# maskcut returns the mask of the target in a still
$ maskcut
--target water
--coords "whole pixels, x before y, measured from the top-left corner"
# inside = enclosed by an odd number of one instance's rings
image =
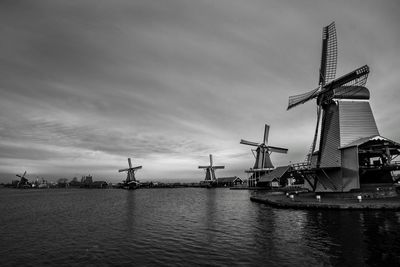
[[[113,189],[99,190],[70,189],[30,190],[0,189],[0,266],[149,266],[374,266],[400,266],[400,212],[352,211],[309,211],[276,209],[249,201],[251,192],[222,189],[180,188],[176,189],[155,189],[130,191]]]

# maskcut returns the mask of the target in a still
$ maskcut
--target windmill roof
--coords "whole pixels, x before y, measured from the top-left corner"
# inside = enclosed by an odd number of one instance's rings
[[[281,166],[279,167],[278,167],[271,172],[267,174],[266,174],[260,178],[259,182],[270,182],[274,180],[274,179],[278,179],[280,178],[288,171],[289,167],[290,166]]]
[[[339,149],[343,149],[351,147],[357,146],[357,147],[369,141],[374,141],[372,140],[379,141],[386,141],[390,142],[396,146],[399,146],[400,149],[400,144],[393,141],[387,138],[383,137],[379,135],[374,135],[372,136],[366,137],[358,139],[346,145],[339,148]]]

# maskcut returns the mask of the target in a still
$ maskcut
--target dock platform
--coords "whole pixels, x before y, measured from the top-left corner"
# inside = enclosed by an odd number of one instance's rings
[[[254,202],[266,204],[273,207],[288,209],[324,209],[347,210],[400,210],[400,196],[380,198],[358,199],[357,196],[352,198],[343,198],[322,196],[318,199],[316,193],[303,193],[305,194],[291,195],[293,196],[282,194],[278,195],[258,194],[249,198]]]

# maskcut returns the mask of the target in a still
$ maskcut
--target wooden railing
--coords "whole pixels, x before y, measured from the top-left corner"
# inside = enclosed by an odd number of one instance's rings
[[[301,163],[297,163],[291,164],[292,169],[295,170],[306,170],[311,168],[310,164],[307,163],[307,162],[303,162]]]

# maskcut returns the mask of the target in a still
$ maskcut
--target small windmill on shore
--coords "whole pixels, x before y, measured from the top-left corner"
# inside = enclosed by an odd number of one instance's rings
[[[128,164],[129,168],[117,170],[120,172],[127,172],[127,177],[125,181],[123,182],[122,187],[128,189],[134,189],[138,187],[139,187],[140,184],[138,180],[136,180],[135,175],[135,173],[137,170],[142,168],[142,166],[140,166],[132,167],[131,158],[128,158]]]
[[[205,169],[206,174],[205,176],[205,180],[200,183],[202,183],[208,185],[206,186],[211,186],[216,183],[215,169],[224,169],[225,166],[217,166],[213,165],[213,159],[212,154],[209,155],[210,161],[210,165],[208,166],[200,166],[197,168],[201,169]]]
[[[16,176],[20,178],[20,182],[19,180],[16,186],[18,187],[16,188],[22,188],[31,187],[30,183],[29,183],[27,178],[25,176],[27,172],[25,171],[22,175],[16,174]]]
[[[265,124],[264,137],[263,142],[259,143],[248,141],[242,139],[239,144],[249,145],[257,148],[252,150],[253,154],[256,160],[253,168],[245,171],[252,174],[249,180],[249,186],[256,186],[258,179],[264,174],[269,172],[274,169],[270,156],[271,152],[282,153],[287,153],[288,149],[279,147],[271,146],[268,145],[268,141],[270,125]]]

